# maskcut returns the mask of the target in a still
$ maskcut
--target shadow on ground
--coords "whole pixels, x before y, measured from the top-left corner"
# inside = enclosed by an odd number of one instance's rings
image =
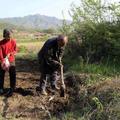
[[[17,58],[16,60],[16,64],[17,72],[34,72],[32,73],[37,72],[39,72],[39,65],[37,60],[34,60],[25,58],[21,59],[23,58]]]

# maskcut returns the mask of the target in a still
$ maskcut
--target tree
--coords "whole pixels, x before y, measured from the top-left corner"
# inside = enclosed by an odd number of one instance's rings
[[[71,24],[69,25],[63,24],[63,32],[67,32],[68,30],[68,33],[67,33],[72,41],[74,41],[73,45],[76,42],[79,43],[79,39],[81,44],[75,44],[78,45],[79,45],[79,52],[78,50],[76,51],[80,53],[79,54],[77,53],[78,56],[82,56],[87,62],[99,61],[103,59],[105,59],[109,57],[113,58],[113,59],[117,57],[117,59],[120,58],[120,3],[109,3],[109,4],[103,0],[81,0],[81,4],[78,6],[77,6],[73,4],[71,10],[70,9],[70,14],[73,20]],[[73,53],[74,55],[76,54],[74,53]],[[74,47],[77,48],[76,46]],[[82,49],[82,53],[81,51]]]

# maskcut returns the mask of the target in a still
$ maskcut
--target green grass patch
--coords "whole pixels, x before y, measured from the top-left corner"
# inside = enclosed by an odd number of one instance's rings
[[[21,45],[21,47],[20,45],[18,49],[20,53],[26,53],[28,51],[26,47],[27,46]]]
[[[70,70],[72,70],[76,72],[84,73],[88,73],[97,74],[108,76],[114,76],[115,74],[115,76],[120,74],[120,67],[116,66],[117,65],[112,65],[98,64],[84,64],[78,63],[80,64],[77,63],[72,65],[71,64]]]
[[[79,74],[85,74],[87,76],[86,79],[88,85],[89,85],[99,82],[107,80],[110,80],[114,78],[119,78],[120,76],[120,65],[113,63],[114,64],[107,62],[108,63],[103,62],[105,63],[94,64],[96,63],[92,64],[88,64],[84,62],[81,60],[69,58],[69,59],[65,57],[64,62],[64,63],[66,70],[67,71]]]
[[[37,54],[35,53],[20,53],[16,55],[16,59],[25,59],[36,60],[37,58]]]
[[[71,71],[73,71],[79,73],[95,74],[99,74],[105,76],[115,76],[120,75],[120,65],[113,63],[100,63],[94,64],[96,63],[90,64],[88,64],[82,61],[73,59],[67,59],[69,58],[65,59],[67,58],[64,59],[64,64],[66,65],[68,70]]]

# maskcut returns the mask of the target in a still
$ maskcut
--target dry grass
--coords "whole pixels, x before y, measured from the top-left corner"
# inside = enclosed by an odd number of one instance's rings
[[[20,46],[24,46],[29,50],[27,51],[34,52],[32,51],[37,52],[38,52],[42,46],[43,46],[44,42],[32,42],[28,43],[18,43],[17,47],[18,45],[18,49]]]
[[[40,41],[38,42],[32,42],[28,43],[30,42],[26,43],[18,43],[17,45],[18,47],[18,52],[16,56],[22,58],[26,58],[27,57],[32,58],[36,58],[37,56],[38,51],[40,50],[44,43],[45,42]],[[19,50],[22,46],[22,51]]]

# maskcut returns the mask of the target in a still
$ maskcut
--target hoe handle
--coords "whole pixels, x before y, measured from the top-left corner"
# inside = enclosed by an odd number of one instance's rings
[[[63,72],[63,67],[61,57],[60,59],[60,63],[61,65],[60,70],[61,74],[60,72],[61,78],[61,80],[62,88],[65,89],[64,77]]]

